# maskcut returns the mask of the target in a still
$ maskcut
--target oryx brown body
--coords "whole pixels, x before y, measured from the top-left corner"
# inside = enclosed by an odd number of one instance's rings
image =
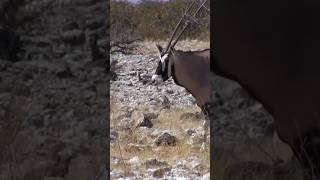
[[[205,104],[209,102],[210,90],[210,83],[209,79],[210,67],[210,49],[206,49],[198,51],[184,51],[171,49],[164,57],[166,58],[159,62],[155,75],[163,81],[167,80],[168,78],[172,77],[175,83],[183,87],[191,93],[195,98],[199,107],[202,109],[204,108]],[[160,56],[162,53],[162,48],[158,46]],[[155,80],[154,76],[152,79]]]
[[[201,51],[191,51],[187,52],[181,51],[175,51],[172,56],[174,72],[173,71],[172,76],[176,84],[182,86],[188,90],[195,98],[199,107],[203,107],[209,101],[210,87],[209,75],[210,71],[210,49],[206,49]]]
[[[285,142],[290,145],[295,154],[308,170],[308,175],[313,174],[316,178],[320,179],[320,55],[320,30],[318,18],[320,14],[320,2],[309,0],[302,1],[276,0],[261,1],[215,0],[213,4],[213,22],[214,29],[212,35],[214,47],[214,59],[211,63],[212,69],[223,76],[237,81],[264,105],[274,118],[275,127],[280,138]]]
[[[206,115],[207,115],[203,125],[204,125],[204,148],[208,129],[208,108],[207,108],[210,103],[210,93],[211,88],[210,83],[210,49],[207,49],[199,51],[184,51],[176,50],[172,48],[168,51],[164,51],[161,46],[158,45],[158,47],[160,58],[157,68],[152,78],[152,82],[163,82],[172,77],[175,83],[183,87],[188,91],[195,97],[197,104]]]

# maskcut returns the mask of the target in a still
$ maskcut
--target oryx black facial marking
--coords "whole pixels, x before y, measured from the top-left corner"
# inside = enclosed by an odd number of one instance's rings
[[[159,56],[160,60],[158,63],[157,69],[156,70],[153,76],[152,75],[152,80],[153,82],[157,81],[158,82],[162,81],[163,82],[169,79],[172,74],[173,61],[172,58],[172,52],[175,50],[171,49],[170,48],[169,52],[163,52],[163,50],[161,46],[157,46],[159,51]]]

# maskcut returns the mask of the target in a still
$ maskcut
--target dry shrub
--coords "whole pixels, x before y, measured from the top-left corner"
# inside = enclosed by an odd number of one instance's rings
[[[179,21],[188,6],[192,2],[189,0],[177,0],[163,1],[143,0],[138,4],[133,4],[127,1],[112,0],[110,4],[110,24],[111,30],[110,36],[111,42],[125,42],[139,39],[143,40],[147,39],[156,40],[169,38],[176,25]],[[181,39],[189,38],[205,40],[209,39],[210,35],[210,17],[207,11],[204,10],[199,12],[199,23],[191,23],[184,33]],[[210,1],[208,1],[207,7],[210,7]]]

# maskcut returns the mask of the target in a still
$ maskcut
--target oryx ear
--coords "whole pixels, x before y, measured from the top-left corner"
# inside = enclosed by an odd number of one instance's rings
[[[163,52],[163,48],[158,44],[156,44],[156,46],[160,54],[161,56]]]

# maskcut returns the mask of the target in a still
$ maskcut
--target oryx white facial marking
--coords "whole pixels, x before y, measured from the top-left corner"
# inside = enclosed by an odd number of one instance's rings
[[[161,61],[163,64],[168,57],[168,53],[164,54],[161,58]]]
[[[168,57],[168,53],[164,54],[160,59],[160,60],[162,64],[162,71],[166,70],[165,69],[165,64],[166,60]]]

